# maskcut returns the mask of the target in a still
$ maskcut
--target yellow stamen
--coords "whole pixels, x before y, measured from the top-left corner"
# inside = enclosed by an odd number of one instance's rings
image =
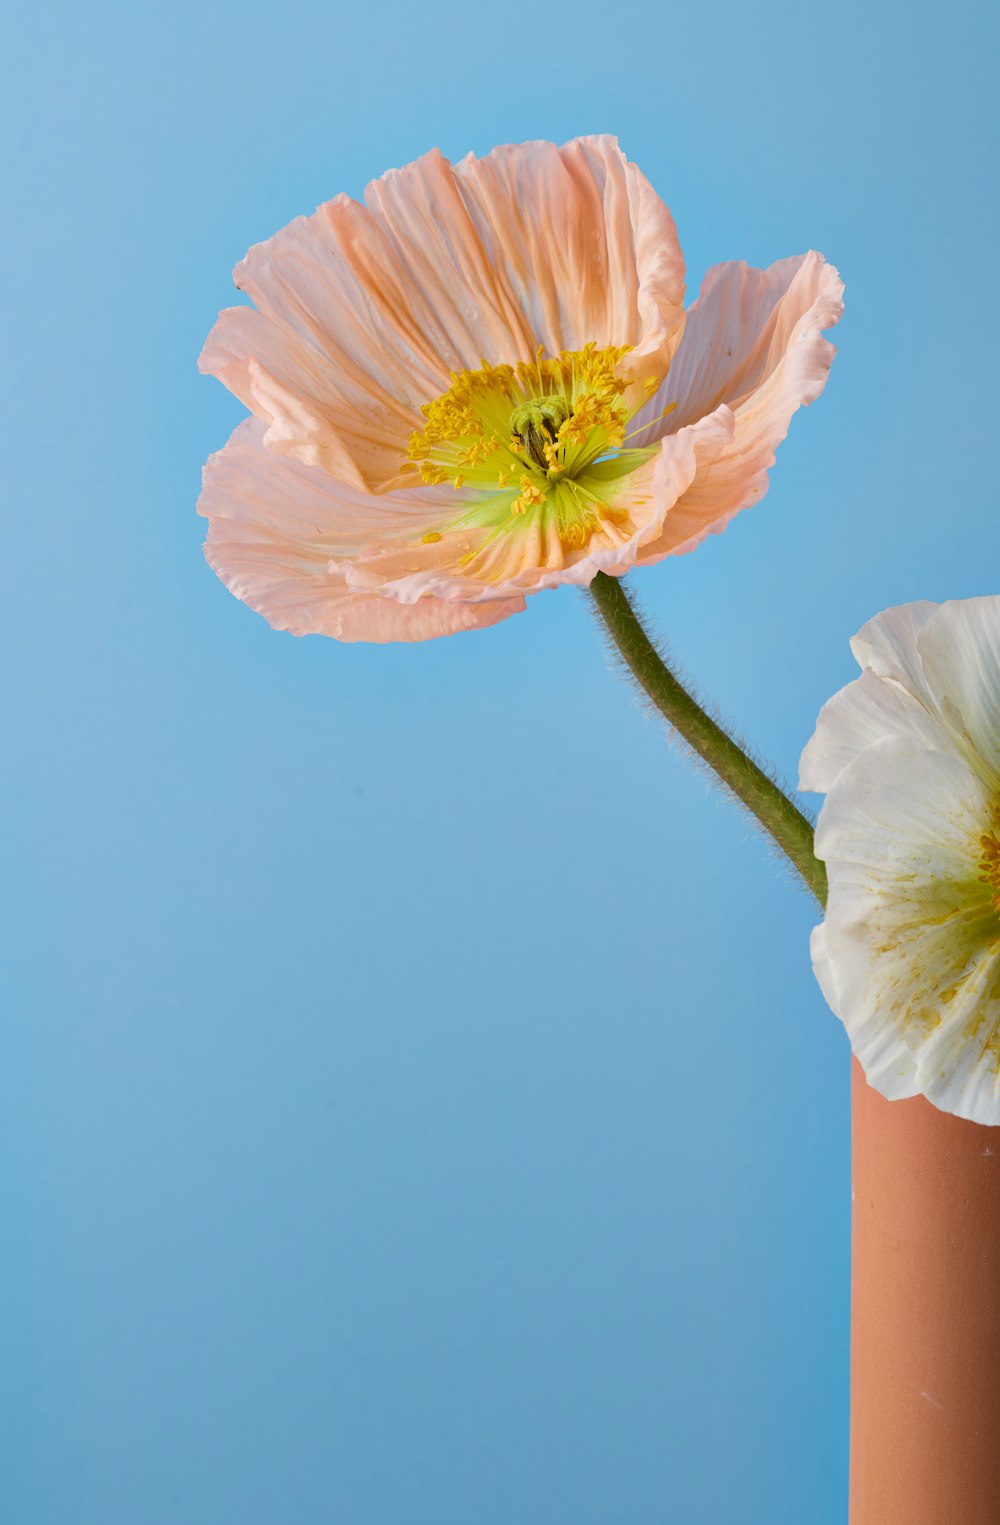
[[[981,853],[979,881],[990,885],[992,889],[991,901],[995,910],[1000,914],[1000,836],[1000,807],[994,807],[991,829],[981,835],[979,842]]]
[[[653,424],[660,422],[668,416],[678,405],[676,400],[666,406],[653,420],[649,420],[630,431],[624,437],[624,442],[642,433]]]
[[[425,424],[410,437],[406,470],[419,470],[421,483],[430,486],[450,481],[457,491],[468,488],[467,506],[454,526],[490,528],[497,535],[532,509],[551,516],[545,521],[569,550],[585,549],[595,533],[614,534],[616,526],[628,520],[628,512],[604,501],[647,456],[644,450],[627,451],[628,423],[663,382],[662,373],[630,382],[618,370],[630,346],[599,347],[592,343],[547,358],[541,344],[530,362],[492,364],[484,360],[478,370],[453,372],[447,391],[421,408]],[[517,495],[496,500],[514,482]]]

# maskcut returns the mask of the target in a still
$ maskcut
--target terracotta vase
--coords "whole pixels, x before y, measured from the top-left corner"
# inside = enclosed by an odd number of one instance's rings
[[[855,1061],[853,1081],[853,1226],[850,1525],[1000,1525],[1000,1129],[975,1125],[939,1111],[922,1098],[889,1103],[871,1089]]]

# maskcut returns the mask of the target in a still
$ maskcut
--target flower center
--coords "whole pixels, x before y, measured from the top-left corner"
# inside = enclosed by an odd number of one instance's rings
[[[560,430],[570,415],[569,404],[560,393],[531,399],[511,412],[509,423],[513,440],[520,455],[526,451],[534,465],[547,474],[552,467],[547,451],[552,453],[557,442]]]
[[[660,385],[660,375],[633,383],[620,377],[616,369],[630,346],[588,346],[545,359],[541,346],[533,363],[490,365],[453,374],[448,391],[422,408],[427,423],[411,436],[406,469],[419,470],[422,482],[431,486],[448,482],[491,497],[490,518],[499,527],[502,516],[516,520],[529,513],[545,514],[565,546],[584,546],[600,526],[625,520],[626,512],[608,503],[617,482],[651,457],[651,449],[627,449],[627,424]]]
[[[1000,835],[1000,805],[993,810],[991,829],[980,836],[981,855],[979,881],[991,886],[993,907],[1000,916]]]

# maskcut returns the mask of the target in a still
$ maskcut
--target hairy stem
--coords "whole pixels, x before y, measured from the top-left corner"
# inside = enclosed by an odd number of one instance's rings
[[[827,885],[825,865],[815,856],[812,824],[786,793],[698,702],[669,667],[640,622],[622,581],[599,572],[589,587],[594,604],[614,646],[638,687],[677,733],[708,766],[726,788],[748,809],[785,855],[821,906],[825,905]]]

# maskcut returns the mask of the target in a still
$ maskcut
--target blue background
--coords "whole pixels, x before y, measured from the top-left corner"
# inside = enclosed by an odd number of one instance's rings
[[[821,249],[843,269],[849,301],[828,392],[794,422],[765,503],[699,550],[634,579],[645,609],[723,712],[789,775],[822,701],[853,672],[847,637],[891,602],[995,592],[995,18],[986,5],[735,3],[572,8],[171,2],[170,6],[22,7],[7,21],[2,244],[5,710],[2,1117],[0,1516],[12,1525],[838,1525],[846,1515],[849,1231],[848,1050],[808,968],[809,903],[736,811],[712,793],[610,670],[584,596],[564,589],[496,629],[421,646],[374,648],[280,635],[226,593],[202,561],[195,506],[202,460],[225,440],[243,410],[194,365],[238,257],[295,215],[437,144],[452,157],[514,139],[615,130],[676,213],[694,295],[710,263]]]

